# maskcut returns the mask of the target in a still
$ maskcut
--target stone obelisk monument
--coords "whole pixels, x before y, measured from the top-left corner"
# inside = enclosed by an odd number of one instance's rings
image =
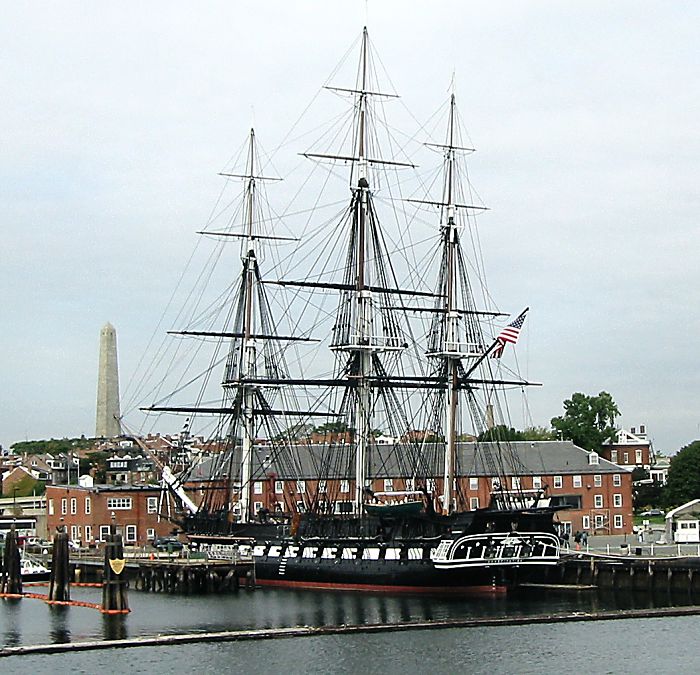
[[[117,437],[120,433],[120,411],[117,354],[116,329],[108,322],[100,331],[100,344],[96,416],[96,437],[101,438]]]

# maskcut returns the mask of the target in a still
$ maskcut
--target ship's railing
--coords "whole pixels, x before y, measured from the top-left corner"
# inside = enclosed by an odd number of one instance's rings
[[[560,541],[554,534],[539,532],[513,533],[489,533],[470,535],[442,540],[434,553],[433,562],[438,569],[448,569],[460,567],[482,566],[531,565],[556,564],[560,557]]]

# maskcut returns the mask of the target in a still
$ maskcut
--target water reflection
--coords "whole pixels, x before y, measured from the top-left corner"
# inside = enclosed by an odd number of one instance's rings
[[[127,621],[127,615],[110,615],[102,614],[103,635],[105,640],[120,640],[128,638]]]
[[[9,646],[16,646],[21,644],[21,616],[22,618],[20,599],[7,598],[2,600],[3,611],[2,614],[2,632],[4,645]]]
[[[50,618],[50,629],[49,634],[53,643],[66,643],[71,642],[71,633],[69,628],[70,614],[70,609],[66,606],[54,606],[48,606],[48,610]]]

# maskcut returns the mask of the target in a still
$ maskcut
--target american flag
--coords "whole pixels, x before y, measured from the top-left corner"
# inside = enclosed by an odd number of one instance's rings
[[[516,344],[527,313],[530,308],[526,308],[517,318],[506,326],[496,338],[496,345],[490,354],[491,358],[501,358],[507,343]]]

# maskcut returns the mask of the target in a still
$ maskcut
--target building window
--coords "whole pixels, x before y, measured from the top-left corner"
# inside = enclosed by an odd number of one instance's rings
[[[598,474],[594,475],[594,486],[597,487],[601,487],[602,485],[602,475]]]
[[[429,493],[434,493],[436,489],[436,482],[434,478],[428,478],[426,482],[426,486]]]
[[[275,493],[278,494],[283,494],[284,489],[284,485],[283,481],[279,480],[275,480]]]
[[[132,507],[132,497],[113,497],[107,499],[107,509],[112,510],[130,510]]]
[[[70,511],[71,515],[76,515],[77,513],[77,498],[71,498],[70,505]]]
[[[520,490],[521,485],[520,481],[520,477],[513,476],[512,478],[511,476],[511,489],[514,490]]]
[[[594,507],[597,508],[603,508],[603,496],[601,495],[595,495],[594,498]]]
[[[148,528],[146,532],[146,536],[147,540],[151,541],[151,540],[155,539],[155,529],[153,528]]]
[[[84,511],[85,515],[90,515],[91,513],[91,498],[88,496],[89,497],[85,497],[84,504]]]
[[[259,501],[255,501],[254,504],[254,513],[258,514],[257,513],[263,508],[263,502]]]
[[[614,517],[614,528],[618,529],[622,529],[623,527],[623,516],[617,513]]]
[[[306,489],[306,485],[304,480],[297,480],[296,483],[296,488],[297,492],[301,494],[305,493]]]
[[[621,486],[621,475],[619,474],[614,474],[613,477],[613,484],[616,488],[617,487]]]
[[[341,480],[340,483],[340,492],[344,494],[349,493],[349,481],[347,480]]]
[[[384,479],[383,483],[385,492],[393,491],[393,480],[389,478],[390,479]]]
[[[414,491],[415,489],[415,482],[413,478],[407,478],[405,481],[405,490],[408,491]]]
[[[78,542],[80,538],[80,530],[79,526],[75,525],[71,525],[71,538],[74,542]]]
[[[602,515],[595,515],[594,521],[595,527],[596,530],[605,528],[605,517]]]
[[[563,477],[559,475],[553,477],[553,486],[555,489],[558,488],[562,488],[563,486]]]
[[[624,452],[623,455],[623,463],[625,464],[629,464],[629,454],[628,452]]]
[[[67,515],[67,505],[68,503],[67,498],[62,498],[61,501],[61,515]]]
[[[542,487],[542,480],[541,476],[533,476],[532,479],[532,485],[533,489],[541,489]]]
[[[582,487],[582,476],[580,475],[574,475],[573,478],[573,486],[574,488],[578,488]]]
[[[85,525],[85,538],[86,542],[88,542],[92,541],[92,526],[90,525]]]
[[[614,507],[622,507],[623,503],[622,496],[622,494],[614,494],[613,497],[613,503]]]
[[[636,461],[637,464],[641,464],[643,460],[643,456],[642,451],[640,448],[635,451]]]
[[[255,481],[254,484],[253,488],[254,488],[253,492],[258,495],[263,494],[263,483],[260,481]]]
[[[136,542],[137,538],[137,530],[136,525],[126,525],[125,532],[125,543],[132,543]]]
[[[110,526],[108,525],[101,525],[99,529],[100,541],[107,541],[108,538],[110,534]]]
[[[583,530],[587,530],[590,529],[590,516],[588,515],[583,515],[582,518],[582,526]]]
[[[158,497],[147,497],[147,514],[153,514],[157,513],[158,509]]]
[[[618,459],[618,451],[616,450],[611,450],[611,462],[616,463],[617,463]]]
[[[477,491],[479,486],[478,483],[478,477],[470,477],[469,480],[469,489],[473,491]]]
[[[592,465],[598,465],[600,460],[599,455],[595,452],[590,452],[589,455],[589,464]]]
[[[49,499],[48,502],[48,515],[54,515],[54,501],[53,499]]]
[[[479,498],[477,497],[471,497],[470,500],[470,508],[471,510],[475,510],[479,508]]]
[[[297,501],[296,504],[296,508],[297,512],[302,513],[303,513],[307,510],[303,501]]]
[[[318,490],[319,494],[325,494],[327,491],[327,481],[325,480],[320,480],[318,484]]]

